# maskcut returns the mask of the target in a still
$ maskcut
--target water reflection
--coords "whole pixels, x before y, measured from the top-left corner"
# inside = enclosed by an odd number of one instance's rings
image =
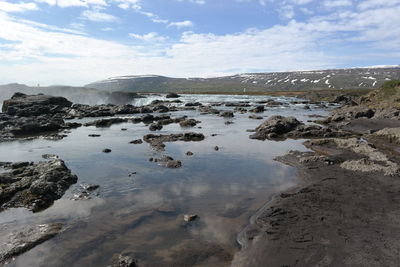
[[[225,119],[212,115],[200,115],[194,112],[176,112],[173,116],[187,115],[201,121],[200,128],[183,130],[176,124],[165,126],[160,133],[176,133],[184,131],[203,132],[207,138],[201,142],[184,142],[166,143],[166,154],[182,161],[183,165],[181,169],[168,169],[148,161],[148,157],[161,156],[147,144],[130,145],[129,141],[140,138],[149,132],[147,126],[140,124],[123,123],[106,129],[97,129],[93,127],[82,127],[72,131],[67,138],[57,142],[41,139],[29,141],[4,143],[0,144],[0,161],[40,161],[42,154],[58,154],[79,178],[79,182],[100,184],[100,196],[89,200],[75,201],[69,200],[79,185],[72,186],[65,196],[44,212],[33,214],[23,209],[11,209],[0,214],[0,224],[20,226],[61,220],[67,229],[54,239],[48,241],[17,258],[10,266],[106,266],[111,258],[123,251],[131,251],[141,262],[151,266],[175,266],[199,264],[203,266],[227,266],[238,247],[235,241],[236,235],[245,225],[248,219],[275,193],[295,185],[295,170],[272,160],[290,149],[304,150],[300,140],[279,142],[249,140],[247,129],[255,129],[261,121],[248,119],[249,114],[235,115],[234,124],[225,126]],[[293,115],[293,107],[269,110],[262,115],[267,117],[273,114]],[[197,214],[200,219],[191,224],[183,222],[183,214]],[[298,109],[295,116],[304,121],[308,119],[309,111]],[[113,150],[109,155],[100,152],[106,147]],[[98,139],[87,136],[93,133],[102,134]],[[313,114],[324,114],[323,110],[312,110]],[[185,154],[190,150],[195,154],[189,157]],[[216,145],[220,147],[219,152],[213,149]]]

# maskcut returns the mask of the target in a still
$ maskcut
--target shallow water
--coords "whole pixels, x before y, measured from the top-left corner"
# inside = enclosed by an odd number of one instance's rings
[[[249,217],[275,194],[296,184],[295,170],[272,159],[290,150],[305,150],[299,139],[279,142],[251,140],[246,130],[256,128],[262,121],[249,119],[249,114],[235,114],[234,124],[224,125],[226,119],[213,115],[200,115],[197,111],[173,112],[172,117],[186,115],[201,121],[198,127],[183,129],[177,124],[168,125],[156,133],[179,133],[185,131],[203,132],[207,139],[200,142],[184,142],[166,143],[166,152],[156,152],[146,143],[132,146],[129,141],[140,138],[150,132],[145,124],[122,123],[108,128],[83,127],[73,130],[63,140],[53,141],[42,139],[4,143],[0,143],[0,161],[40,161],[43,154],[57,154],[79,178],[78,183],[70,188],[65,195],[47,210],[34,214],[24,209],[11,209],[0,213],[0,226],[4,232],[25,225],[52,222],[63,222],[67,229],[54,238],[18,257],[10,266],[105,266],[110,263],[110,259],[122,252],[130,252],[145,266],[228,266],[233,255],[239,248],[235,238],[248,221]],[[323,114],[327,112],[318,109],[304,110],[301,105],[272,108],[260,115],[266,118],[272,114],[293,115],[305,122],[310,114]],[[80,183],[92,183],[100,185],[99,195],[87,200],[70,200]],[[149,157],[159,157],[162,153],[182,161],[183,166],[179,169],[167,169],[149,161]],[[197,214],[200,218],[190,225],[183,222],[183,214]],[[242,97],[213,96],[216,101],[244,101]],[[185,96],[185,101],[211,102],[199,96]],[[267,99],[267,97],[248,97],[247,101],[253,102]],[[113,150],[110,154],[101,153],[105,147]],[[93,133],[102,134],[97,138],[87,137]],[[193,156],[186,156],[186,151],[193,151]],[[219,145],[219,152],[213,149]]]

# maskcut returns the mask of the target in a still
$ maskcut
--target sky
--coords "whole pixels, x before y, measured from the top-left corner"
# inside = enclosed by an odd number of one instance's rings
[[[246,72],[263,72],[358,67],[381,65],[398,65],[400,61],[400,0],[0,0],[0,84],[17,82],[32,85],[52,85],[56,84],[81,85],[115,76],[156,74],[174,77],[214,77]]]

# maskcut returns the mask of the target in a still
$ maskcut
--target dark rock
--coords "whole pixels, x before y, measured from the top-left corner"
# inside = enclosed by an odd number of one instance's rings
[[[187,156],[192,156],[193,154],[193,152],[189,151],[187,152],[186,153]]]
[[[129,121],[129,119],[125,118],[113,118],[109,119],[106,119],[96,120],[92,122],[86,123],[85,122],[84,126],[94,126],[98,128],[105,127],[109,127],[114,124],[124,123]]]
[[[259,139],[264,140],[268,138],[275,138],[275,136],[284,134],[289,132],[293,130],[298,126],[302,124],[302,123],[295,118],[294,117],[272,116],[256,128],[256,133],[250,136],[251,139]]]
[[[98,134],[90,134],[87,136],[92,137],[99,137],[102,135]]]
[[[105,153],[110,153],[113,151],[110,149],[103,149],[102,152]]]
[[[250,107],[250,106],[249,102],[242,102],[236,103],[238,102],[234,102],[230,103],[225,103],[225,106],[228,107]]]
[[[152,123],[149,127],[149,130],[152,131],[160,130],[164,127],[160,124],[156,123]]]
[[[148,114],[146,115],[142,117],[141,116],[141,121],[145,123],[152,122],[154,121],[154,116],[150,114]]]
[[[264,118],[263,117],[254,115],[249,116],[250,119],[260,120]]]
[[[165,166],[168,168],[180,168],[182,165],[181,161],[177,160],[170,160],[169,162],[168,160]]]
[[[187,142],[192,141],[201,141],[205,139],[204,135],[200,133],[189,132],[187,133],[180,134],[160,135],[148,134],[143,137],[143,140],[148,143],[153,147],[159,150],[164,150],[162,149],[166,146],[162,143],[166,142],[170,142],[183,141]]]
[[[230,118],[234,117],[234,116],[233,112],[229,111],[224,111],[220,113],[220,116],[226,118]]]
[[[190,103],[186,103],[185,106],[186,107],[192,107],[199,106],[203,106],[203,104],[199,102],[188,102]]]
[[[11,172],[0,173],[0,182],[4,185],[0,190],[0,204],[2,208],[19,207],[25,207],[35,212],[42,210],[48,207],[56,200],[62,197],[62,196],[69,187],[69,186],[77,182],[77,176],[71,174],[71,171],[68,169],[63,161],[59,159],[55,159],[47,162],[40,162],[36,164],[25,163],[14,166],[15,171]]]
[[[158,106],[154,107],[153,111],[155,112],[164,113],[169,112],[170,110],[169,108],[163,105],[156,105]]]
[[[216,145],[214,148],[215,151],[218,151],[219,149],[218,145],[217,147]]]
[[[15,115],[20,117],[22,116],[29,117],[41,115],[54,114],[63,111],[64,108],[72,107],[72,103],[63,97],[57,97],[40,94],[36,95],[27,95],[20,93],[15,93],[11,98],[3,102],[2,111],[3,112],[9,115]]]
[[[43,153],[42,158],[47,159],[57,159],[60,157],[54,154],[44,154]]]
[[[200,122],[194,119],[186,119],[179,122],[179,123],[181,127],[193,127],[197,125],[197,123],[198,123]]]
[[[137,139],[129,142],[131,143],[129,144],[142,144],[143,143],[142,139]]]
[[[81,127],[82,125],[81,123],[71,122],[67,122],[66,124],[65,122],[63,126],[62,124],[62,128],[68,129],[72,129]]]
[[[178,98],[181,96],[176,93],[168,93],[166,96],[166,98]]]
[[[160,158],[153,159],[153,161],[158,163],[163,166],[169,168],[180,168],[182,165],[181,161],[177,160],[175,160],[171,157],[166,155],[164,155]]]
[[[265,111],[265,107],[262,105],[260,105],[252,109],[250,109],[250,112],[257,113],[261,113]]]

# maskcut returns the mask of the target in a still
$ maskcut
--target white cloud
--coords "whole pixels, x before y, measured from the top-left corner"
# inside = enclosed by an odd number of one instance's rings
[[[279,11],[280,11],[280,14],[283,18],[288,19],[292,19],[295,15],[294,9],[293,6],[289,5],[284,5],[286,6],[282,6]]]
[[[180,28],[189,27],[193,27],[194,25],[194,23],[193,22],[189,20],[184,20],[186,21],[176,22],[172,22],[168,24],[168,27],[175,27]]]
[[[177,0],[180,2],[189,2],[201,5],[203,5],[207,2],[204,0]]]
[[[329,68],[361,60],[380,60],[384,65],[386,59],[400,58],[400,6],[386,0],[387,5],[376,8],[359,7],[356,11],[332,11],[327,16],[316,16],[304,22],[291,21],[287,23],[263,29],[251,29],[233,34],[218,35],[186,32],[176,41],[161,42],[163,37],[153,32],[142,35],[133,33],[130,37],[143,41],[136,45],[130,45],[97,39],[80,33],[73,29],[65,29],[16,18],[8,14],[0,12],[0,39],[5,40],[0,43],[0,83],[15,82],[49,84],[58,83],[80,85],[107,77],[121,75],[154,73],[171,76],[197,76],[229,74],[233,72],[245,72],[257,70],[270,71],[281,71],[299,69],[312,69]],[[347,50],[348,46],[357,47],[357,51]],[[183,23],[189,26],[193,23]]]
[[[122,9],[133,9],[140,10],[141,8],[141,0],[108,0],[112,3],[113,2],[118,4],[118,8],[119,7]]]
[[[345,7],[351,6],[353,4],[351,0],[325,0],[323,3],[324,6],[328,8]]]
[[[165,41],[166,39],[166,37],[161,36],[157,33],[155,32],[152,32],[142,35],[131,33],[130,32],[129,36],[135,39],[142,40],[140,41],[153,42],[158,42]]]
[[[34,0],[35,2],[40,3],[45,3],[49,5],[55,6],[56,5],[63,8],[70,7],[88,7],[92,5],[97,6],[106,6],[107,4],[108,3],[104,0]]]
[[[82,18],[92,21],[99,22],[113,22],[118,20],[118,18],[110,14],[109,14],[94,10],[86,10],[82,12]]]
[[[365,0],[367,1],[362,1],[360,2],[358,7],[361,9],[369,9],[373,8],[386,7],[395,6],[400,4],[400,0]]]
[[[38,10],[38,8],[36,4],[34,3],[26,3],[20,2],[22,3],[10,3],[8,2],[0,1],[0,11],[9,12],[23,12],[33,10]]]

